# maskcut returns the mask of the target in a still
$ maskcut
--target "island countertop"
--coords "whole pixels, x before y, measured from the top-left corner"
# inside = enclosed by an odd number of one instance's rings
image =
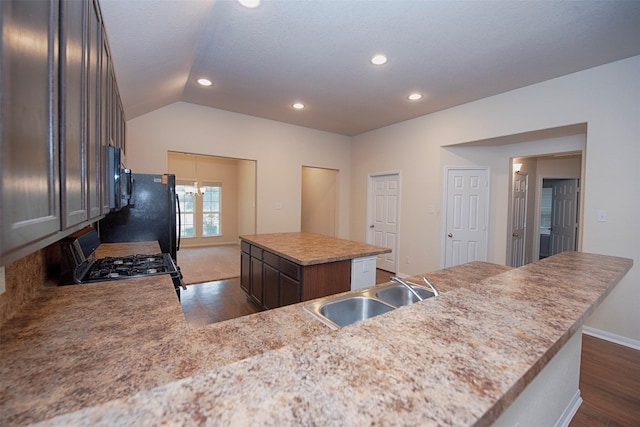
[[[299,265],[312,265],[379,255],[391,252],[389,248],[362,243],[319,234],[298,232],[280,233],[245,235],[240,236],[240,239],[275,253]]]
[[[74,308],[74,302],[91,307],[90,299],[82,298],[80,286],[51,290],[0,330],[0,373],[3,379],[0,407],[3,425],[39,421],[52,425],[85,425],[196,424],[206,422],[242,425],[256,423],[277,425],[324,424],[361,424],[396,422],[427,425],[488,425],[500,414],[575,332],[632,265],[628,259],[568,252],[518,269],[477,262],[427,274],[433,283],[443,290],[442,295],[332,332],[302,310],[302,303],[192,330],[186,328],[178,305],[140,314],[132,297],[110,324],[103,316],[116,312],[113,304],[122,292],[110,285],[97,285],[93,296],[93,323]],[[139,282],[142,295],[138,302],[150,309],[172,293],[170,285],[159,287],[150,282]],[[157,316],[164,322],[146,332],[143,324],[135,325],[140,315],[149,323]],[[57,357],[57,351],[73,344],[73,348]],[[105,302],[99,294],[112,295]]]

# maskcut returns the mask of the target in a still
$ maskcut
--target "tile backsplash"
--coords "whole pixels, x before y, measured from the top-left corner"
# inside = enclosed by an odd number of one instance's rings
[[[4,293],[0,294],[0,325],[17,312],[20,307],[35,297],[46,281],[46,271],[47,273],[45,250],[43,249],[5,266],[4,267],[4,285],[5,289]]]
[[[5,281],[5,268],[4,266],[0,266],[0,295],[4,293],[6,288]]]

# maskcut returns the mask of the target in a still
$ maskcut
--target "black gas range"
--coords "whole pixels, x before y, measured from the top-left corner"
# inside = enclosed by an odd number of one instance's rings
[[[136,254],[118,257],[108,257],[96,259],[93,254],[100,244],[99,236],[93,230],[80,236],[63,240],[61,246],[61,261],[60,284],[64,285],[102,282],[107,281],[128,279],[166,274],[170,275],[179,300],[181,289],[186,289],[182,281],[182,274],[169,253],[147,254]]]

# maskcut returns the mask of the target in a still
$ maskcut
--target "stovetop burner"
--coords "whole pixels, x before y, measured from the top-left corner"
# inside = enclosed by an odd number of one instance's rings
[[[171,273],[177,271],[172,260],[168,259],[168,254],[161,254],[147,255],[137,254],[123,257],[108,257],[95,260],[84,276],[83,282],[87,281],[117,279],[121,279],[142,276]]]
[[[127,279],[154,275],[169,274],[173,283],[178,299],[180,299],[180,289],[186,290],[180,270],[169,253],[147,254],[140,254],[117,257],[108,257],[97,259],[93,257],[94,252],[101,243],[95,229],[84,234],[63,239],[61,247],[60,285],[68,285],[84,283],[97,283],[107,281]]]

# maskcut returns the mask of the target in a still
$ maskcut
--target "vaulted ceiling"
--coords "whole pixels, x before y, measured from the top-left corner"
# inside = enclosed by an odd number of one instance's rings
[[[127,120],[132,119],[179,100],[350,136],[468,102],[640,54],[640,0],[527,1],[435,0],[264,0],[258,8],[249,9],[232,0],[100,0]],[[378,52],[388,56],[387,64],[376,66],[369,61]],[[425,96],[419,101],[409,101],[406,96],[417,91]],[[195,82],[204,76],[214,83],[204,88]],[[306,104],[302,111],[291,108],[294,101]]]

